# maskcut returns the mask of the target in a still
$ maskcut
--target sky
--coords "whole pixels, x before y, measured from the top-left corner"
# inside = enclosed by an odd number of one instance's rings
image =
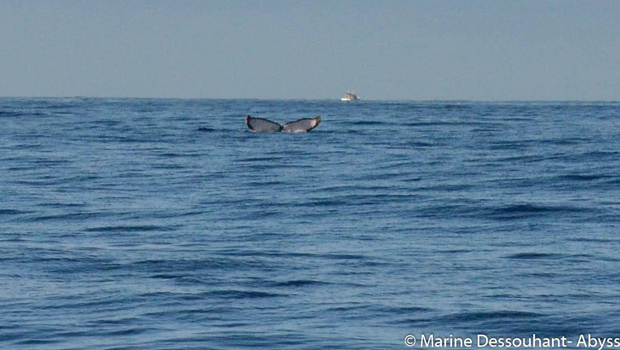
[[[620,101],[620,0],[529,0],[327,1],[243,1],[83,0],[0,0],[0,96],[67,96],[189,98],[326,99],[339,99],[348,90],[355,91],[363,100],[597,100]]]

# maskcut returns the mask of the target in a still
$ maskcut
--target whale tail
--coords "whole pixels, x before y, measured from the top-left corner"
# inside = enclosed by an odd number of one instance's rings
[[[247,115],[245,121],[249,129],[254,132],[308,132],[318,126],[321,120],[320,116],[313,118],[304,118],[282,125],[264,118],[257,118]]]

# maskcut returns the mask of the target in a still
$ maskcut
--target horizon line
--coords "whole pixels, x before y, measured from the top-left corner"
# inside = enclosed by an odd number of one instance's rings
[[[224,98],[220,97],[157,97],[135,96],[85,96],[80,95],[70,96],[27,96],[0,96],[0,99],[133,99],[186,100],[222,100],[239,101],[243,100],[248,101],[317,101],[344,102],[337,98],[332,99],[328,98],[315,98],[311,99],[305,98],[266,98],[244,97],[228,97]],[[552,100],[546,99],[535,100],[525,99],[508,99],[504,100],[478,99],[361,99],[357,101],[347,101],[352,104],[368,102],[483,102],[496,103],[501,102],[505,103],[530,102],[563,102],[586,103],[618,103],[620,100],[613,100],[595,99],[597,100],[563,99]]]

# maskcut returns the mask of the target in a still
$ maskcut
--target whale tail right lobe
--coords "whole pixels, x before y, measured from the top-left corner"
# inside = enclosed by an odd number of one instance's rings
[[[318,116],[314,118],[305,118],[292,122],[287,123],[282,126],[282,132],[308,132],[318,126],[321,120],[321,116]]]

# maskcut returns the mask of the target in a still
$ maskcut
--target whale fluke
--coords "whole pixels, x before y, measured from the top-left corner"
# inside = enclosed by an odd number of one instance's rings
[[[308,132],[318,126],[321,120],[320,116],[313,118],[304,118],[284,124],[283,126],[275,122],[262,118],[257,118],[247,115],[245,120],[248,127],[254,132]]]

